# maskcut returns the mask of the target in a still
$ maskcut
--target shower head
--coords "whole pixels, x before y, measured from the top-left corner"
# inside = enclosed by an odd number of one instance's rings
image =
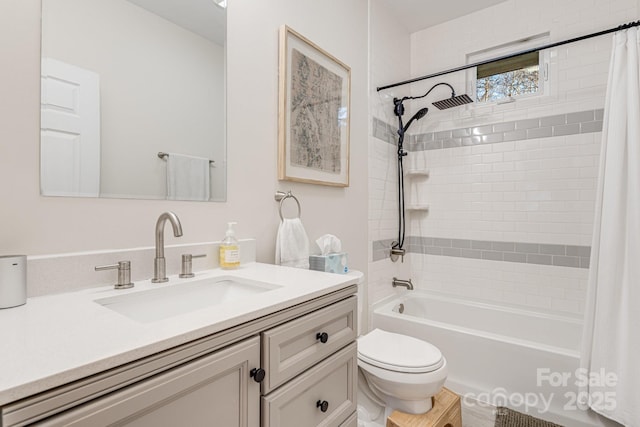
[[[422,108],[409,120],[403,128],[403,133],[407,131],[413,121],[418,120],[424,117],[428,112],[428,108]]]
[[[453,97],[442,100],[431,103],[439,109],[442,110],[463,105],[470,103],[473,103],[473,100],[466,94],[456,96],[454,91],[451,96]]]
[[[459,106],[474,102],[472,98],[465,94],[456,96],[454,88],[450,84],[443,82],[434,85],[424,94],[420,96],[404,97],[400,99],[394,98],[395,109],[396,115],[400,116],[404,111],[402,104],[402,102],[409,99],[414,100],[423,98],[427,96],[436,88],[440,86],[446,86],[451,89],[451,97],[446,99],[434,102],[431,104],[441,110]]]

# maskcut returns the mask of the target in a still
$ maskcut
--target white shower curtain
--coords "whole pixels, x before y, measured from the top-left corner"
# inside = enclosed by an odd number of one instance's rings
[[[640,427],[640,156],[640,79],[639,68],[640,34],[635,27],[615,33],[606,99],[594,228],[582,349],[581,367],[591,373],[592,383],[582,387],[580,401],[584,403],[588,394],[588,404],[593,410],[626,426]]]

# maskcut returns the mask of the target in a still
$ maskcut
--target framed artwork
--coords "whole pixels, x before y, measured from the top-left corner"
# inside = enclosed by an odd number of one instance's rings
[[[346,65],[301,35],[286,26],[280,28],[279,75],[279,123],[278,179],[325,185],[345,187],[349,185],[350,84],[350,68]]]

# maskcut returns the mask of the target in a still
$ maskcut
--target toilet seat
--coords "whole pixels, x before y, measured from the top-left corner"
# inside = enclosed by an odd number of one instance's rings
[[[376,367],[396,372],[407,373],[425,373],[432,372],[442,367],[445,362],[441,352],[438,348],[427,342],[412,337],[385,331],[379,329],[375,329],[358,339],[358,358],[362,361]]]

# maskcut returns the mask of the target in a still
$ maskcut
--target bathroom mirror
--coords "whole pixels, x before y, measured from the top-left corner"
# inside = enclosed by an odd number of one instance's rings
[[[225,91],[226,0],[42,0],[42,49],[40,177],[42,196],[61,196],[218,201],[226,201],[226,107]]]

